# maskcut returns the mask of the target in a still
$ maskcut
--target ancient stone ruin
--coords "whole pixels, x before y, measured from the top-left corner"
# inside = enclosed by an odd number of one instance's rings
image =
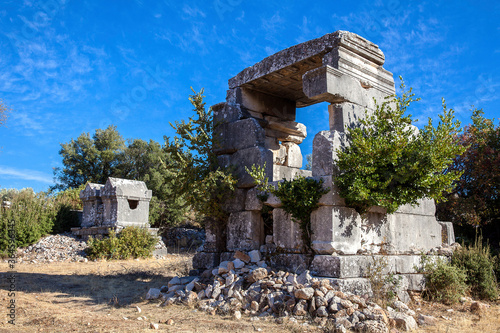
[[[83,203],[83,214],[81,228],[73,228],[72,232],[77,235],[102,234],[106,234],[109,228],[116,229],[121,229],[128,226],[149,227],[148,221],[149,217],[149,205],[152,195],[152,191],[147,189],[146,183],[139,181],[108,177],[105,185],[92,183],[88,183],[85,188],[80,193],[80,198]]]
[[[203,269],[215,267],[222,261],[232,260],[235,251],[259,250],[275,267],[299,273],[309,269],[314,276],[333,278],[338,283],[355,287],[366,283],[367,267],[379,258],[384,258],[388,264],[385,270],[401,275],[408,290],[419,289],[424,276],[415,273],[415,265],[419,264],[420,254],[454,242],[452,223],[436,221],[434,200],[420,200],[418,207],[404,206],[389,216],[380,207],[373,207],[365,217],[361,217],[355,210],[346,206],[331,178],[338,172],[334,162],[337,149],[345,145],[347,128],[357,125],[359,119],[375,109],[374,99],[380,102],[395,91],[393,74],[383,68],[385,58],[378,46],[355,34],[342,30],[319,38],[290,47],[266,58],[230,79],[226,101],[213,107],[217,130],[219,163],[224,166],[234,165],[239,180],[234,197],[225,206],[230,213],[226,235],[208,230],[203,252],[198,253],[194,259],[194,268]],[[278,198],[271,196],[263,203],[258,199],[253,180],[244,169],[253,165],[266,165],[266,174],[270,181],[291,179],[298,174],[324,180],[324,185],[331,190],[320,199],[320,208],[311,214],[313,255],[300,252],[303,247],[300,228],[282,208]],[[295,122],[297,109],[321,102],[328,102],[329,127],[315,135],[313,143],[313,158],[312,171],[302,170],[302,157],[299,145],[307,135],[305,125]],[[272,223],[265,224],[262,215],[263,204],[272,208]]]

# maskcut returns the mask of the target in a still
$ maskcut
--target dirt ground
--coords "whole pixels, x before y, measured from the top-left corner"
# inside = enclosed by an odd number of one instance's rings
[[[287,322],[278,324],[271,320],[252,321],[246,316],[237,321],[228,316],[210,315],[192,308],[181,306],[159,307],[160,301],[146,301],[145,296],[149,288],[159,288],[175,275],[186,275],[191,267],[191,255],[170,255],[165,259],[140,260],[37,264],[15,264],[15,296],[9,296],[9,276],[12,272],[7,263],[0,263],[0,303],[1,313],[0,332],[151,332],[150,323],[159,323],[159,332],[321,332],[326,329],[311,325],[306,326]],[[437,325],[422,329],[418,332],[500,332],[500,304],[493,304],[491,308],[481,315],[470,313],[468,304],[449,307],[437,304],[422,303],[413,305],[413,308],[421,308],[422,313],[431,315],[439,318]],[[15,326],[8,323],[8,306],[11,299],[15,299]],[[165,321],[173,319],[173,325],[167,325]],[[137,307],[142,310],[139,314]]]

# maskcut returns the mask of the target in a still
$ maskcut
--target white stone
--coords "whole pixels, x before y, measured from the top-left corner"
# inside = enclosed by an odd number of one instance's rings
[[[235,269],[240,269],[244,267],[245,265],[245,264],[242,260],[238,259],[234,259],[236,260],[233,260],[233,262]]]
[[[250,260],[252,263],[256,263],[260,261],[261,257],[260,255],[260,251],[256,250],[255,250],[248,252],[249,257],[250,255]]]
[[[159,298],[161,294],[161,293],[160,289],[154,288],[150,288],[146,296],[146,300],[155,299]]]

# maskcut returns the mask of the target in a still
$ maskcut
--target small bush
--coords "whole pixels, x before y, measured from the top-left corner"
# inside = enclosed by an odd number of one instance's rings
[[[389,272],[389,263],[387,257],[383,256],[378,258],[372,256],[372,261],[367,268],[366,274],[369,279],[374,299],[383,303],[386,305],[396,298],[398,290],[400,289],[402,277],[398,276],[391,272]]]
[[[149,233],[147,229],[135,227],[126,227],[117,236],[114,231],[110,231],[110,234],[108,238],[101,239],[89,238],[88,247],[86,250],[87,256],[91,259],[113,259],[144,258],[151,257],[158,239]]]
[[[423,266],[423,270],[426,274],[426,287],[424,291],[424,297],[429,300],[433,300],[447,304],[452,304],[458,302],[462,296],[464,296],[468,289],[466,282],[466,273],[464,269],[459,267],[454,266],[443,259],[439,258],[432,262],[424,260]]]
[[[498,296],[498,289],[495,274],[495,259],[490,252],[489,246],[482,246],[482,237],[479,237],[473,246],[462,247],[454,252],[451,263],[455,266],[464,270],[466,274],[466,282],[469,286],[473,295],[483,299],[496,300]]]
[[[10,208],[0,208],[0,252],[5,252],[10,243],[9,232],[9,223],[13,222],[15,233],[15,248],[28,246],[36,242],[43,236],[51,232],[56,214],[56,211],[53,199],[48,197],[45,193],[36,193],[31,189],[24,189],[19,191],[15,190],[11,190],[7,192],[2,191],[2,198],[11,202]]]

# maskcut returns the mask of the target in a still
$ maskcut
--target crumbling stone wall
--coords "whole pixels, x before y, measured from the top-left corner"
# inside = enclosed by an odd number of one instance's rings
[[[448,242],[453,242],[451,224],[439,224],[435,218],[435,206],[433,200],[420,200],[419,207],[403,206],[394,214],[388,215],[378,207],[373,207],[364,218],[346,205],[332,180],[338,171],[335,164],[336,150],[346,145],[346,132],[349,127],[357,126],[359,120],[375,109],[374,99],[380,102],[395,91],[393,75],[382,67],[386,58],[378,46],[355,34],[342,30],[319,38],[290,47],[266,58],[230,79],[226,102],[213,106],[216,125],[217,150],[220,166],[234,165],[239,180],[235,194],[225,207],[230,214],[227,229],[226,253],[210,252],[212,242],[216,241],[218,235],[208,230],[205,251],[197,255],[195,262],[209,265],[230,257],[234,251],[258,250],[269,255],[274,264],[288,269],[309,268],[321,276],[340,278],[363,276],[367,255],[390,255],[390,262],[399,273],[414,273],[413,265],[418,258],[417,253],[426,252],[442,244],[442,235],[447,235]],[[264,204],[258,200],[253,180],[245,170],[254,164],[266,166],[266,174],[270,181],[292,179],[297,175],[311,176],[323,180],[330,191],[320,199],[320,209],[312,213],[312,245],[314,257],[300,252],[303,247],[300,228],[281,207],[279,200],[271,195]],[[299,145],[307,135],[306,126],[295,121],[297,108],[328,101],[329,127],[314,136],[312,171],[302,170],[302,157]],[[272,235],[265,235],[261,210],[263,204],[273,208]]]

